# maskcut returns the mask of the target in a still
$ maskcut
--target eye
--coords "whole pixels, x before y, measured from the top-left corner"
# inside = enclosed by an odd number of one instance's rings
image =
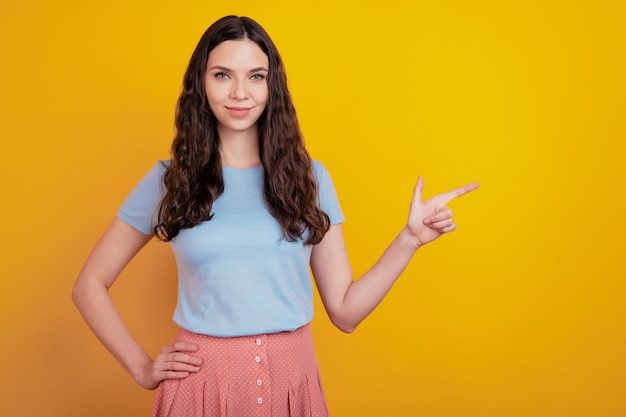
[[[225,79],[229,78],[228,74],[227,74],[223,72],[219,72],[215,74],[215,77],[219,79]]]
[[[254,80],[264,80],[265,78],[266,77],[262,74],[255,74],[250,77],[250,78]]]

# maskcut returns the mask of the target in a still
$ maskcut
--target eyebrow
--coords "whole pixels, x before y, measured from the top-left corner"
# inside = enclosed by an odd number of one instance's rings
[[[220,70],[230,72],[234,71],[233,70],[224,66],[216,65],[208,69],[211,71],[214,70]],[[267,68],[263,67],[258,67],[254,68],[249,71],[250,73],[255,72],[263,71],[265,72],[269,72]]]

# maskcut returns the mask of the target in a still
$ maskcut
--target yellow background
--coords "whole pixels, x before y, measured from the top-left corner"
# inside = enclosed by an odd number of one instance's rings
[[[318,301],[313,333],[332,416],[551,416],[626,416],[625,258],[624,249],[626,94],[625,75],[626,7],[623,1],[317,1],[313,2],[273,1],[204,2],[27,0],[4,2],[0,8],[0,112],[2,204],[2,278],[0,282],[1,343],[0,416],[137,416],[149,414],[153,393],[137,387],[87,329],[70,301],[71,287],[86,256],[133,185],[158,158],[167,158],[173,131],[173,111],[188,58],[207,25],[225,14],[250,15],[266,27],[281,51],[309,150],[331,170],[347,219],[345,230],[355,274],[366,270],[403,225],[414,182],[422,174],[426,197],[475,180],[482,188],[452,203],[459,230],[422,249],[379,309],[350,336],[332,328]],[[132,331],[152,354],[173,337],[175,328],[170,319],[175,303],[175,265],[167,245],[153,242],[129,266],[112,291]]]

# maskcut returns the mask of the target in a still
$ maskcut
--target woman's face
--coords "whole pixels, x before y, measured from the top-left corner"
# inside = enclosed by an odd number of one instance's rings
[[[218,122],[218,131],[221,137],[230,133],[252,131],[256,132],[256,124],[259,117],[265,109],[269,95],[267,81],[269,64],[267,55],[252,41],[248,39],[225,41],[214,48],[209,54],[205,76],[205,89],[209,105]]]

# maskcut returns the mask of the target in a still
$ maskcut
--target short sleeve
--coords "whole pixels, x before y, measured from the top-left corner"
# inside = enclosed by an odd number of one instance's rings
[[[130,225],[139,231],[146,234],[152,234],[157,221],[157,212],[163,194],[162,177],[167,165],[167,161],[158,161],[144,176],[126,198],[119,209],[116,215],[119,219]]]
[[[329,216],[331,225],[342,223],[345,221],[344,215],[341,209],[332,179],[326,168],[319,161],[314,161],[314,168],[318,180],[319,190],[320,208]]]

